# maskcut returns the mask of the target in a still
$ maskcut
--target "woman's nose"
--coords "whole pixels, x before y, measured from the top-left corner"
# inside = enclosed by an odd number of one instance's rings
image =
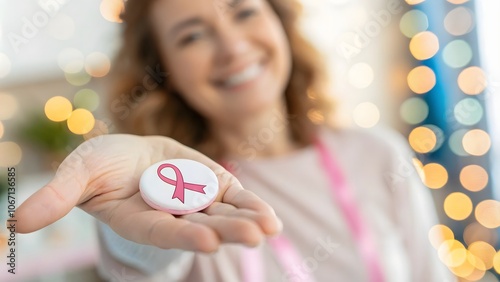
[[[218,38],[217,51],[216,49],[218,59],[222,61],[230,61],[248,52],[250,48],[250,40],[244,30],[243,30],[237,26],[232,25],[228,22],[224,27],[220,28]]]

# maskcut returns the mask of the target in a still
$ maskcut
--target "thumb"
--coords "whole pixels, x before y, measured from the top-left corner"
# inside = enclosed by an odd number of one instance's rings
[[[89,173],[84,164],[84,160],[77,154],[73,153],[61,164],[54,178],[46,185],[30,197],[17,208],[13,218],[17,220],[17,232],[22,233],[27,233],[35,231],[47,226],[58,220],[67,214],[71,209],[77,205],[87,185],[89,178]]]

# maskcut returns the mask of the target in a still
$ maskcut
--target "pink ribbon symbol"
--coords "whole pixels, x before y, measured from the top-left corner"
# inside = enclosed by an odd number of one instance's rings
[[[163,164],[158,167],[157,173],[160,179],[165,182],[176,187],[175,188],[172,199],[178,198],[184,205],[184,189],[187,189],[196,192],[200,193],[205,194],[204,187],[205,189],[206,185],[202,185],[184,182],[183,176],[180,170],[175,165],[171,164]],[[176,175],[176,180],[173,180],[162,175],[161,171],[166,168],[170,168],[173,169]]]

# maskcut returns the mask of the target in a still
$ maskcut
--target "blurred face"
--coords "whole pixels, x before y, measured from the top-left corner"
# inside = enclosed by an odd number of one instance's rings
[[[169,77],[175,88],[194,109],[213,122],[235,122],[259,113],[261,111],[270,110],[282,101],[285,88],[288,82],[291,66],[291,57],[287,38],[279,19],[266,0],[157,0],[152,8],[152,21],[162,55],[163,64],[171,75]]]

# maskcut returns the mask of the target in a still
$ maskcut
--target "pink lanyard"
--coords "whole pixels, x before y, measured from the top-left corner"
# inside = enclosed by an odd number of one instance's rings
[[[356,205],[353,193],[349,188],[346,182],[339,166],[325,145],[318,138],[315,143],[316,148],[320,156],[321,164],[327,175],[331,186],[332,196],[342,212],[352,235],[357,243],[364,266],[367,268],[370,282],[381,282],[385,281],[373,238],[361,216],[360,212]],[[297,269],[303,264],[303,260],[298,252],[287,238],[283,234],[277,237],[269,240],[267,242],[275,254],[280,265],[287,275],[296,275],[293,277],[299,277],[301,282],[312,282],[315,280],[307,273],[297,273]],[[245,249],[241,258],[242,274],[245,282],[260,282],[265,281],[261,255],[258,249]]]

